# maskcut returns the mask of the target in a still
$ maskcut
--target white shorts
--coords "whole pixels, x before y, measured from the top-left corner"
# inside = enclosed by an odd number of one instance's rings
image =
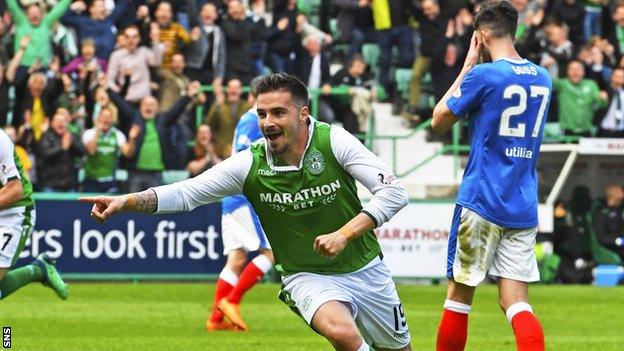
[[[270,245],[256,215],[252,213],[249,206],[243,206],[230,213],[222,214],[222,237],[224,249],[224,254],[227,255],[230,251],[241,248],[249,252],[253,251],[257,251],[261,249],[271,249]]]
[[[457,204],[454,215],[448,245],[447,268],[447,277],[458,283],[470,286],[477,286],[484,280],[487,274],[495,278],[500,277],[525,282],[539,281],[539,272],[534,250],[537,231],[537,227],[519,229],[502,227],[490,222],[471,210]]]
[[[377,257],[365,267],[355,272],[337,275],[323,275],[311,273],[297,273],[284,278],[282,288],[279,295],[280,299],[299,315],[310,325],[317,310],[324,304],[330,301],[340,301],[347,305],[364,340],[371,346],[381,348],[399,349],[408,345],[411,339],[402,306],[389,270],[383,261]]]
[[[33,231],[36,216],[34,208],[27,208],[22,206],[7,209],[0,211],[0,268],[10,268],[15,264],[24,246],[27,239]]]

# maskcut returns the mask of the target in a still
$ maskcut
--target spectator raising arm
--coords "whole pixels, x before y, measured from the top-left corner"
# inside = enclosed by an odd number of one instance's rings
[[[18,27],[27,23],[28,19],[26,15],[17,2],[17,0],[6,0],[6,3],[9,10],[11,14],[11,16],[14,22]]]
[[[162,63],[164,48],[160,40],[160,30],[157,24],[153,23],[150,26],[150,38],[152,43],[151,47],[148,51],[148,58],[147,60],[149,65],[155,67],[160,66]]]
[[[45,15],[41,23],[49,28],[50,28],[56,23],[67,10],[71,4],[71,0],[61,0],[52,9],[47,15]]]
[[[30,36],[23,36],[20,40],[19,46],[13,57],[9,63],[7,70],[5,75],[7,80],[12,83],[15,81],[16,73],[24,54],[27,47],[30,41]]]

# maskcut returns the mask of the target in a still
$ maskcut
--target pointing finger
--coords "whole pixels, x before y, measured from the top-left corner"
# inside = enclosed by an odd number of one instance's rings
[[[81,197],[77,199],[80,202],[90,203],[94,203],[98,201],[98,197]]]

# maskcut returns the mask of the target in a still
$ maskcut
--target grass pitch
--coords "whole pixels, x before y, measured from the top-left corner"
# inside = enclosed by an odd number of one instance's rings
[[[243,300],[243,313],[251,329],[246,333],[215,332],[207,333],[204,328],[215,284],[89,283],[73,283],[69,300],[61,301],[48,289],[35,285],[29,286],[0,302],[0,326],[12,326],[12,350],[23,350],[331,350],[329,343],[313,332],[276,297],[279,286],[275,284],[263,284],[254,288]],[[531,286],[531,303],[544,325],[548,350],[599,350],[624,350],[624,288],[598,288],[587,286]],[[467,350],[515,350],[513,333],[497,305],[496,286],[483,286],[478,290],[470,320],[469,336]],[[399,290],[409,322],[414,350],[434,350],[437,326],[445,293],[444,286],[400,285]]]

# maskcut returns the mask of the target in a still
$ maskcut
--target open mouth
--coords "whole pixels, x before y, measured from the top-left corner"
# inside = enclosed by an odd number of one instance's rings
[[[265,137],[270,141],[275,141],[283,134],[279,131],[269,131],[264,133]]]

